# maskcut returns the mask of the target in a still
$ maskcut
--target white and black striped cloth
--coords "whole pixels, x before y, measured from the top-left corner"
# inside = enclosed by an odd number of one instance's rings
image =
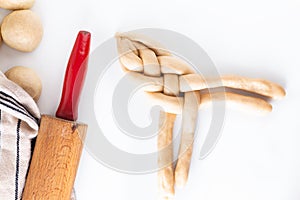
[[[24,90],[14,83],[9,80],[0,72],[0,200],[17,200],[21,199],[23,189],[25,184],[25,180],[31,156],[31,140],[36,137],[38,130],[38,121],[40,117],[39,109],[34,101]]]

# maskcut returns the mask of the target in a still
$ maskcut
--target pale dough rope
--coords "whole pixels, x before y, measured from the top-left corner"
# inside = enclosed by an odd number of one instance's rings
[[[248,78],[237,76],[224,76],[218,79],[212,78],[204,80],[202,76],[196,73],[191,66],[182,60],[173,56],[158,43],[145,36],[131,33],[118,33],[116,36],[120,62],[123,68],[137,85],[145,85],[144,89],[154,103],[163,107],[164,111],[160,115],[160,131],[158,137],[158,165],[161,169],[158,173],[158,183],[161,195],[165,199],[171,199],[174,195],[174,183],[179,187],[183,187],[187,182],[193,146],[193,142],[198,112],[198,108],[214,100],[222,100],[246,110],[253,111],[260,113],[267,113],[272,110],[272,106],[265,100],[261,98],[243,95],[230,92],[216,92],[212,94],[205,94],[198,92],[209,88],[225,87],[242,90],[275,99],[279,99],[285,97],[285,90],[279,85],[265,80]],[[176,114],[182,114],[182,128],[181,143],[179,153],[179,157],[176,166],[175,173],[172,165],[173,157],[172,140],[174,123],[176,118]],[[183,96],[179,95],[183,92]]]

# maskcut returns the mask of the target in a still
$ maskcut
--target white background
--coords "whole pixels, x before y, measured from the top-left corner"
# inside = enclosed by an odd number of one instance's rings
[[[55,0],[47,1],[37,0],[33,10],[39,14],[44,24],[44,38],[38,49],[32,53],[21,53],[11,49],[4,45],[0,48],[0,69],[4,72],[14,65],[23,65],[35,69],[43,81],[43,91],[39,104],[42,113],[54,114],[59,101],[66,63],[77,32],[82,29],[89,30],[92,34],[92,50],[119,31],[153,27],[173,30],[188,36],[204,48],[216,65],[221,74],[237,74],[252,77],[265,78],[283,85],[287,91],[287,96],[284,100],[273,103],[274,109],[272,113],[264,117],[249,115],[228,109],[221,139],[212,154],[204,160],[198,160],[201,141],[196,142],[188,185],[182,190],[176,190],[176,200],[224,200],[300,200],[300,136],[299,127],[300,95],[299,91],[300,83],[300,0],[257,0],[245,1],[237,0],[183,1],[153,0],[149,1],[133,0],[120,1],[112,0],[107,1],[87,0]],[[94,199],[125,200],[151,200],[157,198],[156,173],[137,176],[118,173],[99,164],[84,150],[75,184],[78,200]],[[207,110],[200,113],[199,131],[201,136],[201,118],[205,118]],[[198,139],[203,141],[203,135]]]

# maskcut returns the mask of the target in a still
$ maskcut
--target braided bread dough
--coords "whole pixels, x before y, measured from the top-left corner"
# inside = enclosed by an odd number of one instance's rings
[[[276,99],[282,99],[285,95],[285,90],[279,85],[266,80],[260,79],[256,79],[239,76],[223,76],[219,79],[209,79],[204,80],[201,75],[197,74],[187,74],[189,75],[180,76],[180,91],[183,92],[205,89],[209,87],[227,87],[235,89],[238,89],[254,93],[271,98]],[[219,84],[221,81],[222,85]]]
[[[162,199],[171,199],[174,195],[174,181],[177,186],[182,187],[185,185],[188,179],[189,170],[193,148],[194,135],[198,110],[213,101],[225,101],[234,108],[238,108],[242,110],[264,114],[272,111],[272,106],[265,99],[254,96],[244,96],[246,95],[230,92],[220,92],[202,93],[203,90],[222,87],[227,87],[232,89],[245,91],[270,98],[277,99],[285,97],[285,90],[279,85],[266,80],[235,76],[212,77],[204,78],[195,72],[193,68],[187,63],[179,58],[175,57],[155,41],[145,36],[132,33],[117,33],[116,37],[120,63],[125,72],[131,77],[132,81],[139,85],[145,85],[143,89],[154,104],[161,106],[164,110],[160,115],[160,129],[158,137],[158,165],[160,169],[158,173],[158,183]],[[176,114],[182,114],[182,129],[180,150],[175,172],[172,166],[173,155],[172,144],[172,133]]]

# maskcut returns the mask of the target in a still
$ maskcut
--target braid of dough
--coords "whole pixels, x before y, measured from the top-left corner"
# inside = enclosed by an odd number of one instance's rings
[[[198,109],[202,107],[206,104],[214,100],[221,101],[225,100],[231,104],[245,110],[254,111],[258,113],[267,113],[272,110],[272,106],[265,100],[257,97],[247,96],[230,92],[214,92],[212,95],[208,94],[201,94],[200,91],[210,88],[226,87],[255,93],[270,98],[279,99],[285,96],[285,91],[281,86],[266,80],[254,79],[238,76],[225,76],[220,78],[212,77],[208,77],[204,80],[202,76],[196,73],[192,67],[184,61],[174,56],[155,41],[145,36],[132,33],[117,33],[116,35],[120,64],[134,82],[139,85],[145,85],[144,90],[155,104],[160,105],[165,110],[160,113],[160,129],[158,137],[158,165],[161,170],[158,173],[158,178],[159,188],[162,195],[163,199],[171,199],[174,195],[174,181],[178,187],[184,186],[188,178],[189,169],[193,147],[194,134],[197,120]],[[172,165],[173,155],[172,142],[174,122],[177,114],[182,114],[182,127],[181,142],[178,159],[175,172]]]

